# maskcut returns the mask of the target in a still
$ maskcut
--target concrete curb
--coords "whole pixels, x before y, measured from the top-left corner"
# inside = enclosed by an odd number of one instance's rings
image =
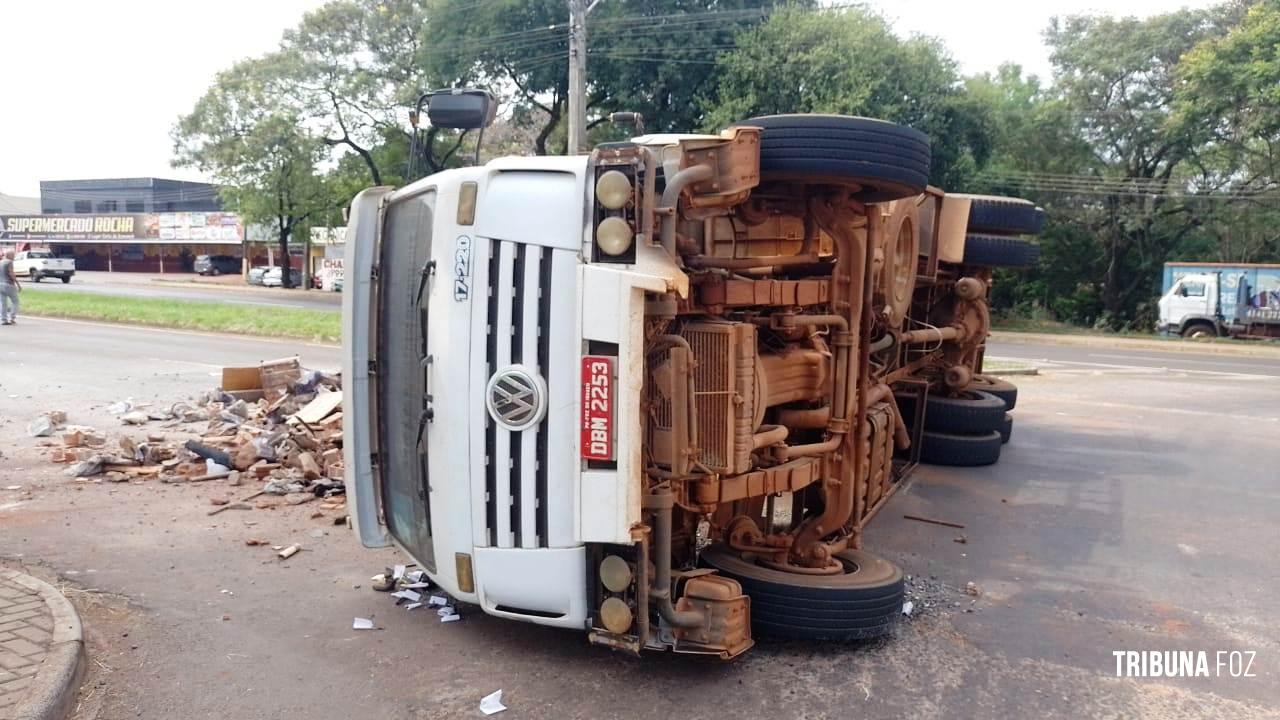
[[[1039,368],[1032,367],[1026,368],[1019,368],[1000,370],[988,370],[984,369],[982,375],[999,376],[1032,376],[1040,374]]]
[[[75,695],[84,674],[86,662],[82,627],[79,616],[68,600],[55,588],[39,579],[9,569],[0,569],[0,576],[11,582],[21,585],[41,595],[53,617],[52,638],[44,661],[28,686],[27,697],[16,709],[14,720],[65,720],[74,708]]]
[[[1042,344],[1063,346],[1096,347],[1133,350],[1138,349],[1164,351],[1164,352],[1275,358],[1280,358],[1280,346],[1271,345],[1215,342],[1200,342],[1177,339],[1134,338],[1117,336],[1038,333],[996,330],[990,333],[990,341],[1012,344]]]

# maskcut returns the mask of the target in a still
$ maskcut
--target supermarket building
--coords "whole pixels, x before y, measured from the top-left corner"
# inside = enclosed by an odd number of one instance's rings
[[[40,213],[0,213],[0,247],[17,250],[49,248],[60,256],[75,257],[77,269],[163,273],[192,271],[193,258],[201,254],[244,257],[245,226],[237,214],[224,211],[218,197],[218,187],[208,183],[149,178],[126,178],[47,181],[40,182]]]

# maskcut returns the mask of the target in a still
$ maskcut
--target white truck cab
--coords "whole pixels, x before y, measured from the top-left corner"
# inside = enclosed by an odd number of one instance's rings
[[[660,246],[635,241],[633,230],[613,240],[635,256],[628,264],[591,263],[595,181],[587,157],[502,158],[484,166],[443,172],[398,190],[372,187],[353,201],[347,242],[344,337],[370,339],[352,344],[345,368],[347,426],[363,430],[345,444],[347,467],[357,472],[349,489],[356,531],[367,546],[394,543],[423,565],[444,590],[493,614],[549,625],[583,628],[587,619],[585,543],[633,543],[632,528],[640,523],[640,461],[639,428],[620,432],[613,426],[640,405],[645,295],[687,289],[687,278]],[[420,359],[416,367],[396,367],[384,358],[409,351]],[[582,427],[582,407],[592,408],[590,428]],[[386,450],[417,447],[415,454]]]
[[[1217,273],[1199,273],[1181,276],[1158,301],[1159,317],[1157,331],[1163,334],[1172,334],[1190,338],[1215,337],[1222,333],[1223,327],[1221,286],[1221,276]]]

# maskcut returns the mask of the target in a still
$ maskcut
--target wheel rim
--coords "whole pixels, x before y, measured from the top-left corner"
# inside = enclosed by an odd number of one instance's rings
[[[820,589],[844,589],[893,583],[901,579],[901,570],[889,561],[867,552],[858,550],[847,550],[837,553],[833,557],[845,571],[838,574],[804,574],[771,567],[752,554],[739,554],[719,545],[702,553],[708,564],[731,576],[769,583]]]

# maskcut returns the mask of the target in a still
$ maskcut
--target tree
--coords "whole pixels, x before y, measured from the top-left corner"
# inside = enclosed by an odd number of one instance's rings
[[[1177,69],[1176,108],[1173,123],[1177,131],[1196,137],[1202,145],[1194,161],[1198,188],[1234,197],[1230,202],[1207,203],[1202,212],[1205,230],[1212,241],[1202,250],[1225,262],[1254,262],[1280,259],[1280,58],[1280,3],[1263,2],[1250,6],[1228,5],[1224,11],[1239,18],[1226,33],[1205,39],[1182,58]]]
[[[1059,319],[1092,325],[1102,311],[1100,284],[1097,280],[1103,268],[1099,246],[1091,232],[1082,230],[1082,216],[1088,216],[1097,202],[1087,186],[1081,184],[1082,194],[1064,191],[1046,192],[1039,185],[1046,178],[1081,177],[1093,168],[1091,147],[1077,133],[1074,112],[1053,85],[1044,84],[1035,76],[1024,76],[1019,66],[1005,63],[995,73],[978,75],[965,79],[965,91],[970,102],[984,106],[983,116],[988,118],[992,150],[987,166],[966,185],[954,189],[986,194],[1026,197],[1045,207],[1047,223],[1038,240],[1043,252],[1040,267],[1016,271],[999,271],[992,302],[995,309],[1027,316],[1046,309]]]
[[[1068,190],[1074,195],[1093,198],[1075,214],[1100,238],[1103,264],[1101,286],[1105,325],[1121,327],[1134,317],[1139,305],[1152,297],[1162,265],[1200,223],[1192,205],[1178,199],[1190,190],[1187,162],[1198,153],[1197,137],[1179,130],[1172,121],[1176,69],[1181,58],[1199,42],[1222,32],[1225,16],[1222,7],[1206,10],[1184,10],[1143,19],[1100,16],[1075,16],[1053,20],[1046,35],[1055,69],[1057,88],[1073,114],[1077,133],[1089,145],[1092,157],[1084,179],[1070,186],[1041,181],[1041,185]]]
[[[796,7],[777,10],[762,24],[737,36],[737,48],[721,57],[714,69],[717,76],[714,93],[704,100],[708,113],[706,127],[717,128],[760,114],[787,113],[837,113],[882,118],[910,126],[929,134],[932,145],[933,183],[953,188],[985,162],[990,150],[987,123],[982,108],[967,101],[953,61],[938,41],[926,37],[897,38],[885,18],[861,7],[810,11]]]
[[[713,58],[733,49],[736,33],[760,24],[779,0],[610,0],[591,12],[588,23],[588,127],[598,139],[613,134],[602,127],[613,110],[639,111],[644,117],[647,129],[656,131],[689,130],[703,125],[705,111],[698,100],[714,87]],[[433,47],[424,54],[433,73],[452,84],[477,84],[504,91],[510,99],[513,125],[536,125],[533,150],[539,154],[564,151],[568,90],[568,13],[564,0],[500,0],[481,4],[460,0],[442,0],[431,7]]]
[[[277,79],[283,94],[281,100],[289,102],[326,145],[340,152],[349,151],[358,156],[372,185],[393,184],[403,177],[407,154],[379,152],[379,148],[406,148],[408,110],[430,83],[420,62],[428,38],[426,7],[420,0],[336,0],[306,14],[296,29],[286,31],[278,56]]]
[[[173,131],[175,166],[193,167],[209,174],[224,186],[221,191],[224,202],[238,211],[248,223],[265,223],[274,227],[283,259],[283,284],[292,287],[288,258],[290,238],[314,215],[334,206],[316,166],[325,156],[325,143],[308,132],[295,109],[280,101],[277,70],[282,64],[274,55],[242,62],[217,75],[214,83],[189,114],[181,118]]]

